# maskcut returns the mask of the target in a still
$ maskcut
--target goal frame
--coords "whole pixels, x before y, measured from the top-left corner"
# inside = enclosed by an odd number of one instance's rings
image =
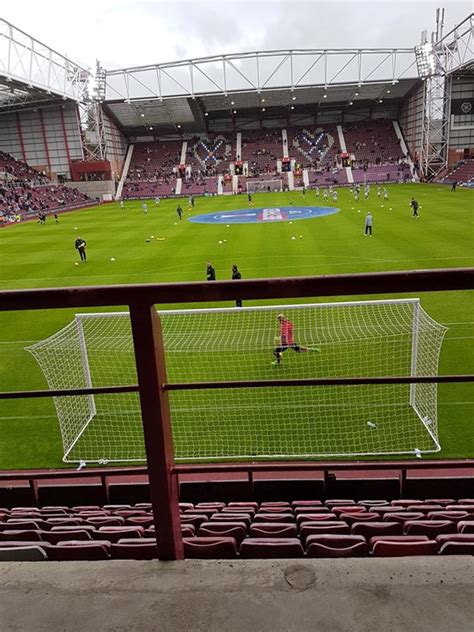
[[[413,305],[414,310],[412,332],[412,347],[410,377],[416,377],[418,365],[419,341],[419,324],[421,304],[419,298],[403,298],[399,299],[385,299],[362,301],[347,301],[320,303],[302,304],[268,305],[239,308],[239,311],[273,311],[277,308],[296,310],[308,308],[317,309],[357,306],[363,306],[400,303]],[[83,369],[87,385],[93,387],[89,365],[87,347],[84,335],[82,321],[86,319],[97,318],[103,319],[127,316],[129,311],[111,312],[79,313],[75,315],[82,360],[84,364]],[[409,397],[409,404],[432,439],[434,447],[430,450],[423,450],[423,454],[437,453],[442,449],[438,439],[430,426],[430,419],[423,417],[416,404],[417,384],[410,384]],[[157,310],[157,315],[190,314],[195,314],[235,312],[235,306],[225,308],[205,308],[191,309]],[[90,414],[82,429],[63,457],[63,462],[82,462],[68,459],[67,458],[94,417],[97,411],[94,396],[89,394],[88,398]],[[398,451],[381,452],[358,452],[353,456],[380,456],[416,454],[416,452]],[[192,458],[193,461],[226,461],[236,458],[232,456],[220,457],[201,457],[197,456]],[[323,458],[326,454],[300,454],[299,458]],[[273,455],[260,454],[258,459],[273,459],[284,458]],[[347,457],[348,453],[334,453],[331,457]],[[109,462],[124,462],[128,459],[110,459]],[[186,461],[190,459],[176,457],[177,461],[181,460]],[[244,455],[238,457],[245,459]],[[249,454],[248,458],[253,458]]]
[[[246,181],[246,187],[247,193],[253,194],[254,193],[265,193],[269,192],[266,190],[270,185],[270,192],[275,192],[276,188],[269,183],[278,183],[278,192],[283,191],[283,179],[279,178],[273,178],[266,180],[255,182],[257,181]],[[266,189],[264,190],[249,190],[251,185],[260,185]]]

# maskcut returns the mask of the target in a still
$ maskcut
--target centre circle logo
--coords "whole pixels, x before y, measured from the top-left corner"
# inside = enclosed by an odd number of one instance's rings
[[[288,221],[311,219],[334,214],[339,212],[340,208],[330,207],[298,206],[291,206],[289,207],[261,208],[251,208],[210,213],[198,215],[188,218],[188,221],[195,223],[212,224],[262,223]]]

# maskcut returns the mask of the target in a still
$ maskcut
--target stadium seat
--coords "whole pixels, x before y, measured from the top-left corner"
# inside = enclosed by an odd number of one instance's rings
[[[332,507],[341,506],[345,506],[352,505],[356,506],[356,501],[353,499],[329,499],[324,502],[325,506],[332,508]]]
[[[4,532],[12,530],[37,530],[43,528],[44,526],[48,527],[48,523],[40,519],[33,521],[29,520],[13,519],[9,519],[8,521],[0,524],[0,531]]]
[[[223,507],[220,512],[216,512],[216,515],[232,515],[245,513],[253,518],[256,514],[256,510],[252,507],[241,508],[231,507]]]
[[[397,522],[356,522],[351,525],[351,533],[354,535],[361,535],[368,539],[374,536],[381,535],[403,535],[403,530],[402,525]]]
[[[439,549],[439,554],[444,555],[474,555],[474,542],[447,541],[442,544]]]
[[[298,508],[300,508],[322,506],[322,501],[318,500],[296,500],[291,502],[291,505],[294,510]]]
[[[267,513],[259,512],[254,516],[253,523],[264,522],[278,522],[294,524],[295,518],[292,513]]]
[[[439,545],[446,544],[444,543],[449,542],[474,543],[474,534],[464,533],[458,533],[454,534],[443,534],[436,536],[436,540]]]
[[[118,516],[109,516],[107,517],[88,517],[85,522],[88,524],[98,526],[96,527],[103,526],[123,526],[125,523],[125,518]]]
[[[349,513],[353,514],[358,513],[366,513],[365,507],[353,504],[355,505],[351,505],[333,506],[332,509],[332,513],[335,513],[338,517],[340,514]]]
[[[198,513],[200,514],[181,514],[180,518],[181,522],[181,525],[192,524],[197,530],[202,522],[208,521],[208,516],[205,514]],[[212,520],[212,514],[210,517]]]
[[[363,506],[366,510],[370,511],[370,508],[374,507],[379,507],[390,506],[390,505],[389,501],[382,499],[376,499],[372,500],[361,500],[357,502],[357,504]]]
[[[256,502],[250,501],[246,502],[242,501],[240,502],[234,501],[229,503],[228,502],[227,507],[232,508],[234,507],[239,508],[250,507],[254,509],[256,512],[258,509],[258,503]]]
[[[371,512],[364,512],[353,513],[340,513],[338,519],[346,522],[350,526],[356,522],[376,522],[381,520],[381,516],[377,513]]]
[[[220,512],[217,511],[219,510],[213,509],[207,509],[199,508],[199,514],[197,514],[197,510],[191,509],[193,510],[187,510],[182,513],[181,514],[181,519],[182,523],[184,518],[190,515],[194,516],[198,515],[201,516],[205,516],[207,520],[208,519],[213,515]]]
[[[182,537],[192,537],[196,534],[196,530],[194,526],[189,524],[187,525],[182,525],[181,527],[181,531]],[[155,537],[155,531],[154,526],[153,524],[151,529],[145,529],[144,537],[145,536],[150,535],[151,532]]]
[[[201,502],[203,503],[198,503],[195,507],[195,508],[198,513],[202,509],[214,509],[215,513],[221,510],[225,507],[226,507],[225,503],[221,502]]]
[[[76,530],[71,530],[66,530],[45,531],[41,532],[41,539],[52,544],[56,544],[61,541],[67,540],[84,541],[91,541],[92,539],[91,531],[78,529]]]
[[[183,539],[184,547],[184,554],[186,559],[233,559],[237,557],[237,544],[235,538],[229,537],[196,537]]]
[[[300,558],[304,556],[304,552],[300,541],[296,538],[247,538],[240,544],[240,556],[245,559],[287,559]]]
[[[371,552],[374,557],[395,557],[416,556],[435,555],[438,550],[438,545],[436,541],[432,540],[428,540],[420,542],[414,541],[393,541],[381,539],[374,543]]]
[[[424,501],[420,500],[412,499],[398,499],[400,500],[395,500],[391,501],[391,505],[395,507],[401,507],[406,509],[408,507],[417,504],[424,504]]]
[[[105,560],[109,558],[109,552],[110,546],[102,542],[72,542],[65,544],[57,545],[48,549],[48,558],[55,561],[88,561]]]
[[[247,528],[251,525],[252,519],[250,515],[245,513],[225,514],[221,512],[211,517],[211,521],[217,521],[222,522],[226,521],[233,522],[242,522],[246,524]]]
[[[337,534],[344,535],[350,535],[350,527],[344,521],[331,521],[329,522],[304,522],[299,525],[300,535],[302,541],[305,542],[309,535]]]
[[[468,519],[470,514],[466,512],[460,511],[451,511],[445,510],[447,511],[435,511],[427,513],[427,518],[431,520],[450,520],[457,523],[457,522]]]
[[[417,520],[415,521],[407,521],[404,525],[404,532],[408,535],[426,535],[433,538],[441,534],[450,533],[457,533],[457,526],[455,522],[444,520],[445,521],[433,520]]]
[[[4,562],[13,561],[17,562],[20,561],[44,561],[48,559],[48,556],[45,550],[39,546],[26,546],[22,547],[5,547],[7,548],[0,547],[0,561]]]
[[[310,535],[306,540],[306,548],[307,556],[313,558],[328,558],[351,557],[363,557],[367,555],[368,548],[364,537],[355,535]]]
[[[126,518],[125,523],[126,526],[133,526],[137,525],[146,528],[152,525],[154,521],[152,516],[134,516]]]
[[[42,539],[40,530],[33,530],[11,530],[0,532],[0,543],[4,541],[26,540],[29,541],[39,541]]]
[[[296,516],[296,520],[298,527],[304,522],[321,522],[336,521],[338,520],[337,516],[333,513],[312,513],[298,513]]]
[[[54,526],[76,526],[83,525],[86,521],[82,518],[51,518],[49,517],[46,519],[47,525],[42,526],[44,527],[50,524],[49,528],[52,528]]]
[[[474,534],[474,521],[462,521],[458,522],[458,533]]]
[[[139,526],[132,527],[122,526],[117,527],[111,526],[105,526],[99,528],[97,531],[92,533],[92,539],[97,540],[104,539],[114,543],[123,538],[142,538],[144,534],[144,528]]]
[[[278,522],[270,522],[266,523],[255,523],[250,526],[250,537],[259,538],[277,537],[282,538],[297,538],[297,526],[294,524],[290,524]]]
[[[110,554],[112,559],[152,560],[158,558],[158,553],[156,543],[144,542],[140,540],[135,540],[132,542],[125,542],[122,540],[117,543],[113,543],[110,548]]]
[[[210,521],[201,524],[197,535],[201,537],[234,537],[238,544],[247,536],[247,525],[242,522],[226,522]]]
[[[464,511],[471,515],[474,515],[474,504],[455,504],[451,505],[447,505],[445,509],[448,511]]]
[[[421,503],[423,504],[418,504],[409,506],[407,507],[407,511],[412,511],[421,512],[425,514],[426,515],[431,512],[436,511],[440,511],[444,509],[445,508],[441,505],[431,504],[425,504]]]
[[[377,506],[369,508],[368,511],[372,513],[376,513],[378,515],[383,519],[386,514],[390,514],[396,512],[400,514],[406,512],[406,508],[398,507],[396,508],[390,505],[385,506]],[[423,515],[425,514],[420,514]]]
[[[299,506],[295,507],[293,511],[295,515],[304,514],[304,513],[311,514],[324,514],[329,515],[327,514],[335,515],[328,507],[322,506]]]
[[[390,512],[383,515],[382,520],[385,521],[398,522],[403,525],[406,522],[411,520],[412,521],[425,518],[425,514],[418,512],[412,512],[403,511],[399,512]]]

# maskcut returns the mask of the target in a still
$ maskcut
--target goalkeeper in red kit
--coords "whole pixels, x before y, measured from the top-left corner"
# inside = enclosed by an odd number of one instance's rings
[[[284,314],[279,314],[277,318],[279,322],[280,332],[279,337],[275,338],[279,343],[273,352],[275,359],[272,364],[277,365],[281,363],[282,353],[288,349],[291,349],[296,352],[302,352],[311,351],[320,352],[320,349],[316,347],[306,347],[295,343],[293,335],[293,323],[284,316]]]

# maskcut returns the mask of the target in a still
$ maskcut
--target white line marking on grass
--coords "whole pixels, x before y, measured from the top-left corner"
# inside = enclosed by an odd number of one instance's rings
[[[17,420],[23,420],[27,419],[32,420],[47,419],[51,419],[55,420],[58,418],[52,415],[29,415],[27,416],[6,416],[0,417],[0,421]]]

